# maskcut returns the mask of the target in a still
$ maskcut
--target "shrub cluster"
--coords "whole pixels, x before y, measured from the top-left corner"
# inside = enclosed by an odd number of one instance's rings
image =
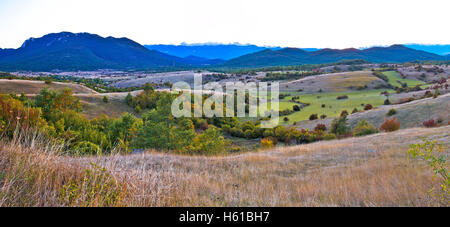
[[[395,109],[391,109],[386,113],[387,114],[385,115],[389,117],[394,115],[397,114],[397,110]]]
[[[436,127],[438,126],[438,122],[433,119],[428,119],[430,120],[427,120],[422,123],[424,127],[430,128],[431,127]]]
[[[391,119],[386,119],[384,123],[382,124],[380,128],[384,131],[386,132],[390,132],[398,130],[400,127],[400,123],[395,117]]]
[[[376,127],[370,124],[364,119],[360,120],[362,121],[359,121],[353,130],[353,135],[356,136],[361,136],[366,135],[373,134],[378,132],[378,128],[377,130]]]

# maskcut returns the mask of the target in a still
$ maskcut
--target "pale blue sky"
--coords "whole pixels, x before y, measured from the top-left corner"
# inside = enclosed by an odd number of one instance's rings
[[[450,35],[448,10],[450,5],[448,0],[407,1],[401,0],[381,0],[373,1],[351,0],[317,0],[313,1],[263,0],[256,1],[246,0],[176,0],[146,1],[130,0],[124,1],[102,0],[0,0],[0,48],[18,48],[28,37],[39,37],[49,33],[62,31],[95,33],[103,36],[128,37],[142,44],[168,44],[213,42],[224,43],[236,42],[275,46],[334,48],[360,47],[401,43],[450,44]]]

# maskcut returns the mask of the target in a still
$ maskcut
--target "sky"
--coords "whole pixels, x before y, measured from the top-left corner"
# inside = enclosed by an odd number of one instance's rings
[[[433,44],[450,44],[449,14],[450,0],[429,0],[425,1],[407,0],[317,0],[311,1],[289,0],[256,0],[150,0],[145,1],[131,0],[123,1],[104,0],[0,0],[0,48],[18,48],[29,37],[40,37],[46,34],[63,31],[96,33],[102,36],[127,37],[142,44],[212,43],[247,43],[265,46],[273,46],[311,48],[339,48],[381,46],[410,43]]]

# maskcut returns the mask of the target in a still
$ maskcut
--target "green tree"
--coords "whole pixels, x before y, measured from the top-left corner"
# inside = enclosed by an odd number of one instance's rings
[[[192,143],[192,145],[188,146],[187,151],[194,154],[201,154],[206,155],[221,154],[226,152],[226,148],[230,145],[230,141],[226,140],[222,135],[220,131],[216,127],[212,126],[207,129],[207,130],[200,134],[196,136]]]
[[[133,97],[132,97],[131,93],[128,93],[126,97],[125,96],[125,101],[127,105],[132,106],[133,101]]]
[[[350,131],[350,129],[347,124],[347,115],[343,115],[343,116],[333,119],[333,120],[330,127],[330,133],[333,133],[339,136],[348,134]]]
[[[166,93],[158,100],[156,109],[150,111],[143,116],[144,120],[143,126],[138,130],[136,138],[133,143],[133,146],[137,148],[148,148],[172,150],[181,150],[188,145],[192,143],[192,141],[195,136],[195,132],[192,121],[186,118],[174,119],[171,113],[171,105],[173,98],[170,94]]]
[[[151,92],[149,91],[154,91],[154,87],[149,83],[147,83],[143,86],[145,87],[143,88],[146,93]]]

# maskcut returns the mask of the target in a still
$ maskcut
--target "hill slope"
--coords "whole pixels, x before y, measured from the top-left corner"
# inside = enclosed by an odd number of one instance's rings
[[[16,80],[0,79],[0,94],[2,93],[6,94],[13,93],[18,94],[23,93],[27,95],[32,95],[37,94],[45,87],[59,91],[63,90],[65,88],[69,88],[76,94],[98,94],[97,92],[85,86],[73,83],[52,82],[51,84],[47,84],[43,81],[23,80]]]
[[[8,49],[0,51],[0,69],[5,70],[19,70],[48,71],[57,69],[62,70],[90,70],[110,68],[110,69],[145,68],[154,68],[183,66],[182,59],[155,51],[149,50],[143,46],[127,38],[117,38],[109,37],[105,38],[94,34],[84,33],[78,33],[62,32],[49,34],[39,38],[31,38],[25,41],[21,47],[17,49]]]
[[[388,118],[397,117],[395,118],[401,122],[400,127],[402,128],[421,127],[423,122],[430,119],[435,119],[433,120],[441,119],[444,124],[450,121],[450,114],[448,111],[450,108],[450,93],[448,93],[435,98],[430,98],[422,99],[403,104],[391,105],[383,105],[371,110],[348,115],[348,122],[351,127],[354,127],[360,120],[365,119],[370,123],[377,127],[378,127]],[[299,128],[306,128],[313,129],[318,123],[325,124],[329,128],[333,119],[331,118],[320,120],[297,122],[296,127]],[[397,109],[397,114],[387,118],[386,114],[390,109]]]

